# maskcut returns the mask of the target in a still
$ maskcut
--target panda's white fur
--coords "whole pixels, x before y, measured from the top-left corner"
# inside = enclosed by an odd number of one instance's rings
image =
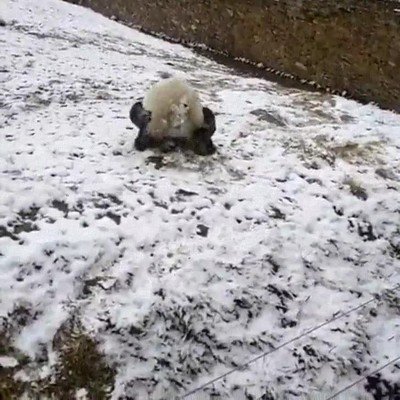
[[[180,77],[172,77],[161,81],[153,85],[146,94],[143,101],[143,108],[151,112],[151,119],[148,126],[148,133],[154,137],[161,139],[167,136],[174,137],[187,137],[197,128],[201,127],[204,123],[203,108],[199,97],[194,88],[192,88],[186,80]]]

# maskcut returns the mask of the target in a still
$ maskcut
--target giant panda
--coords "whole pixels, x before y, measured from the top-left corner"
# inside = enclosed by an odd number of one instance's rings
[[[211,138],[216,129],[215,114],[208,108],[202,106],[199,96],[193,87],[184,79],[180,77],[171,77],[154,84],[147,92],[142,100],[135,103],[130,110],[130,118],[134,125],[140,129],[135,141],[135,148],[140,152],[152,147],[159,147],[166,151],[178,146],[189,148],[199,155],[212,155],[216,150]]]

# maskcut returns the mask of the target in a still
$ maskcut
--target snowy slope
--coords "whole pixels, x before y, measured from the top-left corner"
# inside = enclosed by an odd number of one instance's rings
[[[322,399],[400,355],[400,290],[390,291],[400,283],[400,116],[337,97],[284,88],[274,83],[238,76],[235,72],[197,55],[187,49],[146,36],[85,9],[55,0],[3,0],[5,27],[0,27],[0,324],[14,346],[42,365],[42,372],[51,373],[54,357],[49,356],[44,366],[42,352],[53,353],[53,338],[65,321],[76,320],[98,341],[110,364],[117,370],[113,399],[170,399],[180,396],[256,356],[278,346],[337,314],[377,297],[368,304],[186,398],[212,398],[289,399],[319,394]],[[187,74],[207,105],[217,113],[216,154],[208,159],[182,153],[164,155],[154,152],[137,153],[133,148],[134,131],[127,117],[131,103],[165,72]],[[381,371],[380,379],[394,392],[400,379],[400,364],[393,363]],[[373,398],[366,380],[346,393],[347,398]],[[13,315],[23,306],[30,316],[22,322]]]

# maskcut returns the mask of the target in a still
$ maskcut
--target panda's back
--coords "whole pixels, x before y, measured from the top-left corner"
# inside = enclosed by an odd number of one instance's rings
[[[185,137],[189,135],[196,126],[200,126],[203,122],[202,107],[199,99],[196,93],[185,80],[174,77],[162,81],[152,86],[144,98],[143,103],[144,108],[152,113],[151,120],[149,126],[150,130],[155,134],[162,135],[167,135],[173,137]]]
[[[189,97],[192,93],[193,89],[183,80],[179,78],[170,78],[161,81],[152,86],[146,94],[143,101],[143,105],[145,109],[152,112],[161,112],[162,109],[166,113],[170,111],[171,106],[179,104],[184,96]]]

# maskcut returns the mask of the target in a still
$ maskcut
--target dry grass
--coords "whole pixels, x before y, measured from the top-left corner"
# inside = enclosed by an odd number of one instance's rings
[[[360,199],[365,201],[368,197],[368,195],[366,191],[361,185],[361,184],[357,182],[353,179],[347,179],[343,184],[347,185],[351,193],[351,194]]]
[[[17,359],[19,363],[16,367],[0,369],[0,400],[10,400],[19,399],[24,395],[29,399],[43,399],[66,400],[75,399],[76,394],[79,389],[86,389],[87,399],[92,400],[105,400],[110,398],[114,382],[114,370],[108,366],[103,356],[99,351],[93,339],[83,332],[64,331],[56,336],[54,344],[59,356],[59,360],[51,377],[41,380],[26,382],[16,379],[15,374],[20,371],[28,371],[40,367],[39,364],[19,354],[9,343],[9,339],[4,335],[0,336],[0,355],[13,357]]]

